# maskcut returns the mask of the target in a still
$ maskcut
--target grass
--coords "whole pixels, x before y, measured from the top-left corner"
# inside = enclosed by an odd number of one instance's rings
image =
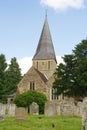
[[[83,119],[79,118],[75,117],[76,118],[72,117],[74,118],[65,118],[60,116],[52,117],[46,117],[42,115],[34,116],[36,115],[30,115],[29,114],[28,119],[27,121],[15,121],[14,117],[6,117],[5,120],[1,121],[0,124],[0,130],[82,130],[82,125],[81,120]],[[53,129],[52,124],[53,122],[55,125],[55,126]]]

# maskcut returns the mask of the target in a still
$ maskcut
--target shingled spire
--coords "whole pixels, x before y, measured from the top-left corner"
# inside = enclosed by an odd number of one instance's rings
[[[37,47],[36,52],[33,58],[33,60],[45,60],[54,59],[56,62],[56,58],[54,49],[51,36],[49,27],[47,18],[47,14],[46,14],[44,23],[42,31],[39,42]]]

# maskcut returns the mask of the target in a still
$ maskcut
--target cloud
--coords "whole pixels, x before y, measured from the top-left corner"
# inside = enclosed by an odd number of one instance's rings
[[[18,61],[19,67],[20,65],[22,75],[23,75],[29,70],[32,65],[32,57],[25,57],[19,60]],[[58,64],[63,62],[62,58],[60,57],[62,56],[57,56],[56,59],[57,57],[57,62]]]
[[[69,8],[73,8],[80,9],[84,7],[84,0],[42,0],[39,2],[43,5],[53,8],[55,10],[67,10]]]
[[[19,60],[18,61],[19,67],[20,65],[22,75],[24,75],[29,69],[32,65],[32,57],[25,57]]]

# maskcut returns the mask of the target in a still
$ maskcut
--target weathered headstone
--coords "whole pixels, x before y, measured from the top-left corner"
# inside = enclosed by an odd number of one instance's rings
[[[74,104],[73,103],[68,101],[64,101],[62,105],[61,106],[61,115],[65,117],[72,117],[73,115],[73,110]]]
[[[58,115],[57,114],[56,107],[55,103],[54,103],[50,101],[49,101],[45,103],[45,116],[50,117]]]
[[[20,121],[26,121],[27,119],[27,112],[25,108],[21,107],[17,108],[16,107],[15,114],[15,120]]]
[[[86,106],[83,110],[82,115],[82,126],[83,130],[87,130],[87,108]]]
[[[0,121],[3,121],[4,120],[4,116],[2,115],[0,115]]]
[[[4,104],[0,103],[0,115],[5,115],[5,110],[6,108]]]
[[[85,108],[86,107],[87,109],[87,98],[86,96],[83,100],[83,108]]]
[[[15,106],[16,108],[15,104],[1,104],[0,102],[0,115],[7,116],[15,116]]]
[[[55,107],[57,114],[57,115],[61,115],[61,104],[59,103],[54,104],[56,105],[56,109]]]
[[[74,116],[77,117],[81,117],[82,115],[82,109],[83,103],[82,102],[78,102],[76,106],[75,104],[72,108],[74,112]]]
[[[33,102],[30,106],[30,114],[38,115],[39,113],[39,105],[37,103]]]
[[[9,108],[9,114],[8,112],[9,116],[15,116],[15,111],[16,105],[14,104],[10,104],[8,108]]]
[[[86,96],[83,100],[83,104],[82,113],[82,128],[83,130],[87,130],[87,98]]]

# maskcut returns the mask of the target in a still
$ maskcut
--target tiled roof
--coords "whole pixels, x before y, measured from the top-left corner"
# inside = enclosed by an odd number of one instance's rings
[[[52,41],[49,27],[47,18],[46,16],[45,20],[42,31],[39,42],[37,47],[36,52],[33,58],[33,60],[45,60],[48,59],[46,60],[50,59],[54,59],[56,62],[56,58],[54,49]]]
[[[48,80],[45,75],[36,69],[35,68],[36,71],[44,82],[46,83]]]

